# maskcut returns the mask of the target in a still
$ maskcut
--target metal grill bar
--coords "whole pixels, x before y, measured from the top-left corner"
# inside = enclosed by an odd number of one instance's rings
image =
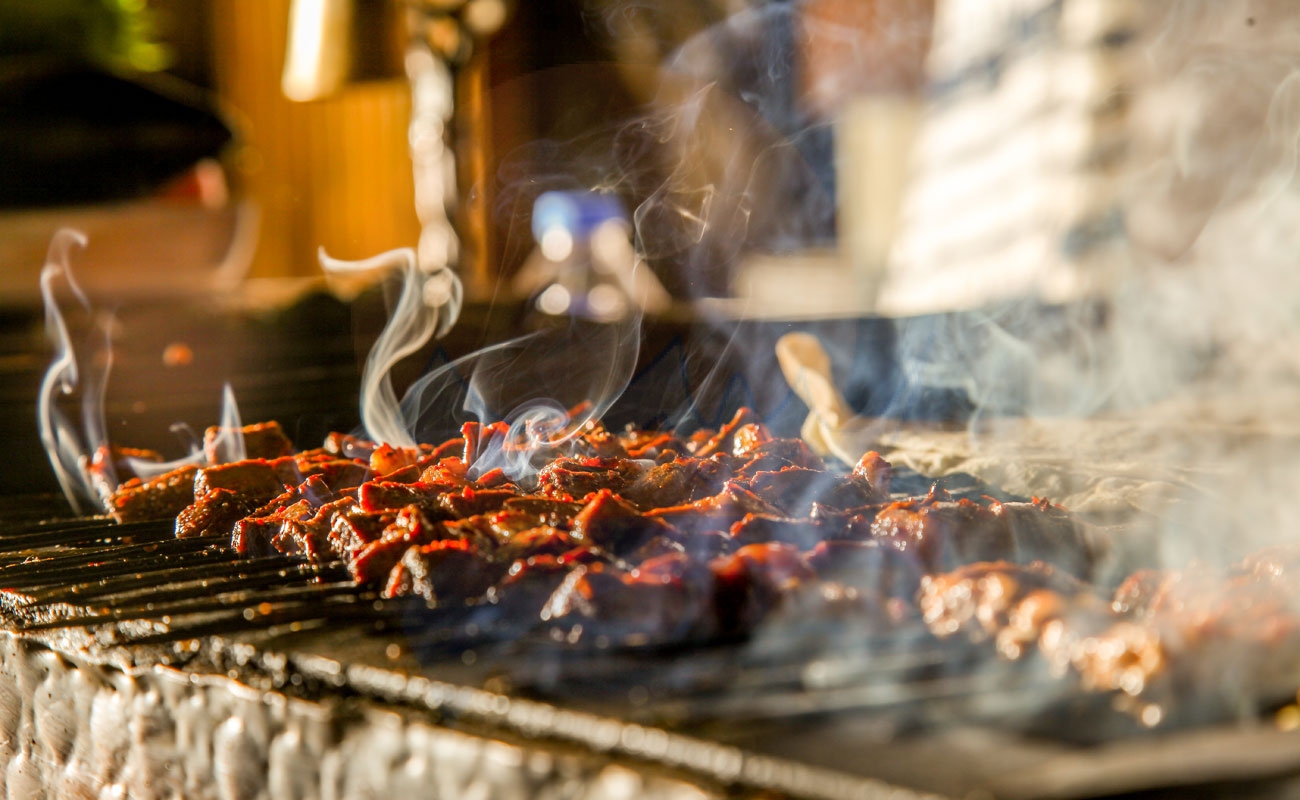
[[[285,607],[274,605],[265,609],[249,606],[236,613],[226,614],[215,619],[187,625],[175,625],[165,631],[136,636],[128,634],[123,636],[121,643],[140,646],[169,644],[173,642],[224,635],[238,634],[271,628],[325,624],[337,627],[352,623],[366,623],[387,626],[390,622],[381,608],[375,608],[373,595],[357,594],[355,585],[347,584],[323,591],[318,591],[315,597],[303,593],[295,604]],[[226,610],[230,610],[229,604],[215,604]]]
[[[359,602],[356,584],[349,582],[242,591],[238,590],[209,592],[207,596],[168,603],[147,603],[131,606],[122,606],[91,615],[44,621],[22,626],[27,631],[75,626],[87,626],[133,620],[161,620],[174,616],[224,613],[227,618],[248,621],[272,611],[286,612],[296,608],[304,612],[302,619],[309,619],[321,612],[314,604],[323,601]]]
[[[71,566],[93,564],[98,558],[131,557],[193,552],[211,547],[213,542],[195,539],[184,540],[171,540],[133,545],[113,544],[98,547],[76,548],[53,548],[9,559],[0,558],[0,582],[8,576],[22,575],[25,571],[43,571]]]
[[[58,523],[20,528],[13,535],[0,535],[0,552],[5,554],[56,546],[91,546],[99,543],[162,541],[174,538],[174,522],[167,520],[136,522],[118,525],[105,518],[81,519],[65,523]]]
[[[219,561],[225,563],[234,563],[240,560],[238,554],[228,550],[205,549],[195,552],[166,553],[146,558],[129,558],[56,568],[48,568],[37,562],[17,573],[0,575],[0,587],[25,592],[52,585],[65,586],[70,583],[83,583],[121,575],[153,573],[168,573],[174,581],[184,579],[188,566]]]
[[[226,563],[193,566],[187,569],[182,580],[171,580],[174,576],[168,570],[142,576],[135,575],[74,585],[63,592],[34,593],[26,608],[39,609],[44,606],[62,603],[98,601],[101,608],[113,608],[149,602],[155,595],[164,600],[177,600],[195,597],[209,597],[219,591],[280,585],[294,580],[338,582],[347,578],[346,570],[335,564],[319,565],[292,562],[285,558],[270,557],[263,559],[251,559],[239,565],[238,572],[232,575],[230,565]],[[142,585],[140,578],[163,578]]]

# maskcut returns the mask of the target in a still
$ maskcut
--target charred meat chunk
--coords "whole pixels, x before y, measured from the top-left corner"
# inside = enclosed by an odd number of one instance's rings
[[[358,505],[341,506],[332,519],[328,539],[330,550],[334,555],[350,560],[367,545],[381,538],[385,530],[396,521],[397,512],[392,510],[376,511],[366,511]]]
[[[793,545],[802,550],[811,550],[826,538],[826,529],[820,521],[805,517],[791,517],[749,513],[730,526],[730,534],[740,546],[773,542],[780,542]]]
[[[599,547],[619,555],[628,554],[656,536],[667,536],[674,533],[673,527],[662,520],[648,515],[642,515],[632,506],[607,490],[601,490],[591,497],[580,513],[574,519],[572,525],[572,535],[574,539]]]
[[[807,554],[807,562],[822,580],[835,582],[865,592],[874,592],[889,598],[911,601],[920,589],[923,574],[920,563],[910,554],[904,553],[873,540],[861,541],[840,541],[822,541]]]
[[[349,572],[358,584],[371,584],[385,581],[393,568],[411,546],[427,544],[437,540],[458,538],[446,523],[430,520],[418,506],[409,506],[399,512],[394,522],[385,529],[379,539],[364,545],[348,563]]]
[[[495,557],[510,563],[521,561],[537,556],[548,556],[557,557],[581,547],[580,542],[566,532],[549,526],[540,526],[521,531],[511,536],[496,550]]]
[[[273,461],[278,473],[284,482],[292,484],[313,480],[333,493],[358,488],[371,477],[371,470],[363,463],[348,460],[330,459],[292,459],[286,458]],[[287,462],[284,467],[280,466],[282,462]],[[393,479],[385,476],[386,481]],[[292,464],[292,471],[288,468]]]
[[[681,576],[661,571],[645,570],[629,573],[597,563],[575,568],[567,574],[540,611],[542,621],[578,621],[604,635],[629,644],[648,641],[679,641],[700,624],[709,607],[703,586],[682,580]]]
[[[271,462],[265,459],[254,459],[199,469],[194,478],[194,502],[179,513],[176,519],[176,534],[179,539],[212,536],[230,537],[236,524],[284,493],[285,488]]]
[[[620,494],[643,474],[646,469],[641,462],[622,458],[558,458],[540,470],[537,477],[541,494],[549,498],[571,501],[581,501],[589,495],[604,489]]]
[[[826,465],[808,446],[802,439],[779,438],[757,445],[743,454],[747,464],[779,464],[817,470],[826,470]],[[748,466],[744,470],[747,474],[754,470]],[[773,467],[765,466],[761,468],[770,471]]]
[[[890,492],[893,473],[893,468],[879,453],[873,450],[864,454],[854,467],[852,473],[855,477],[865,482],[870,486],[872,491],[882,498],[887,498]]]
[[[807,516],[811,511],[812,504],[817,503],[825,507],[844,509],[855,508],[888,499],[874,492],[867,482],[848,476],[839,476],[825,471],[796,467],[788,467],[777,471],[759,471],[746,481],[754,493],[791,516]]]
[[[671,461],[653,466],[621,489],[609,488],[636,507],[645,510],[681,505],[698,501],[718,494],[732,477],[733,472],[727,462],[718,459],[677,458]]]
[[[107,504],[114,491],[121,485],[129,480],[143,477],[137,474],[134,464],[161,464],[164,460],[161,454],[152,450],[103,445],[96,449],[89,459],[81,458],[81,465],[85,471],[96,495]]]
[[[224,489],[245,496],[261,498],[263,503],[275,497],[285,490],[285,484],[271,462],[265,459],[251,459],[199,469],[195,478],[193,488],[195,497],[201,496],[214,489]]]
[[[316,563],[328,561],[334,554],[331,538],[335,516],[356,506],[356,500],[350,497],[344,497],[317,507],[308,505],[301,514],[294,515],[287,509],[279,529],[269,543],[274,550],[281,553],[305,557]]]
[[[508,489],[493,489],[479,490],[467,487],[460,491],[444,493],[438,497],[438,505],[449,519],[457,519],[484,514],[501,510],[509,499],[516,497],[517,493]]]
[[[132,478],[112,492],[107,499],[107,510],[114,520],[120,523],[173,518],[194,500],[194,488],[198,467],[191,465],[175,469],[144,481],[138,478]]]
[[[487,590],[484,597],[496,606],[502,617],[514,620],[528,620],[532,623],[541,621],[541,610],[572,570],[581,563],[581,559],[569,558],[547,554],[538,554],[510,562],[505,573],[495,585]]]
[[[175,529],[176,538],[216,537],[228,538],[239,521],[253,512],[265,502],[266,497],[245,495],[231,489],[213,488],[200,496],[191,504],[177,514]]]
[[[1058,569],[1080,578],[1089,578],[1098,555],[1094,539],[1085,525],[1062,508],[1036,497],[1032,502],[994,502],[989,505],[990,512],[1006,526],[1012,548],[1011,552],[1003,556],[1018,563],[1027,563],[1038,560],[1049,561]]]
[[[536,520],[536,524],[556,527],[561,526],[567,527],[584,507],[582,503],[561,501],[539,496],[528,495],[510,498],[505,501],[504,509],[508,511],[516,511],[529,514]]]
[[[993,560],[1015,560],[1015,542],[1003,518],[998,517],[987,507],[965,499],[953,501],[944,494],[933,493],[922,499],[910,499],[892,503],[879,511],[872,524],[872,536],[902,551],[915,553],[928,571],[935,572],[951,569],[961,564]]]
[[[371,512],[400,509],[410,505],[417,505],[426,511],[441,515],[440,497],[455,488],[444,484],[427,482],[423,480],[411,483],[395,482],[384,480],[373,480],[365,483],[358,489],[358,497],[361,508]]]
[[[710,456],[716,453],[732,453],[735,448],[747,453],[760,443],[755,441],[755,431],[750,427],[759,422],[756,416],[749,408],[742,407],[736,413],[721,429],[695,450],[694,455],[701,458]],[[737,437],[743,430],[745,433],[737,446]]]
[[[925,622],[932,632],[941,637],[962,633],[977,641],[995,636],[1007,624],[1009,615],[1019,602],[1035,591],[1046,590],[1065,597],[1074,597],[1087,591],[1084,584],[1042,562],[1020,565],[1003,561],[972,563],[947,573],[926,576],[921,579],[918,601]]]
[[[204,435],[204,453],[209,463],[216,464],[221,463],[222,457],[223,443],[230,441],[242,441],[242,450],[246,459],[272,459],[292,454],[294,449],[292,443],[284,433],[278,422],[271,421],[245,426],[238,429],[215,426],[206,429]]]
[[[399,471],[409,469],[414,473],[412,479],[418,476],[420,459],[431,454],[433,450],[431,446],[403,447],[397,447],[387,444],[381,444],[370,453],[368,463],[369,471],[376,475],[387,476]]]
[[[803,584],[816,579],[816,573],[794,546],[779,543],[744,546],[731,555],[715,559],[709,566],[714,582],[714,613],[721,635],[739,634],[749,630],[780,604],[783,597]]]
[[[456,540],[444,540],[408,547],[390,573],[382,595],[389,598],[413,595],[439,605],[463,602],[480,597],[500,578],[503,568],[487,560],[469,543]]]
[[[729,531],[732,525],[750,514],[778,517],[783,515],[780,511],[738,483],[728,483],[720,494],[687,504],[657,509],[647,512],[645,516],[665,521],[680,532]]]
[[[646,431],[630,427],[619,435],[628,457],[636,459],[647,459],[658,460],[660,456],[670,453],[677,454],[686,452],[687,448],[685,443],[673,434],[659,431]]]

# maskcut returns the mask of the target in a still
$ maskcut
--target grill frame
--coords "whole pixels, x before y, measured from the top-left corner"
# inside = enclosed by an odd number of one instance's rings
[[[645,704],[572,692],[545,697],[526,684],[502,688],[493,664],[525,672],[540,651],[562,664],[566,681],[632,664],[653,672],[682,654],[537,649],[511,652],[518,629],[481,630],[472,638],[456,634],[457,612],[384,604],[341,583],[277,593],[256,579],[306,567],[292,558],[250,562],[214,554],[193,561],[231,566],[228,583],[203,587],[167,559],[156,564],[156,600],[87,594],[104,618],[86,618],[86,609],[49,588],[54,581],[130,581],[137,565],[83,572],[66,568],[94,547],[116,553],[169,540],[167,525],[109,526],[103,518],[77,520],[61,499],[49,494],[14,496],[13,491],[46,491],[54,485],[38,453],[32,467],[35,413],[30,404],[39,374],[34,316],[22,336],[6,317],[5,350],[20,340],[23,353],[0,366],[18,379],[2,394],[18,458],[5,469],[37,480],[8,482],[0,499],[0,583],[27,573],[42,592],[22,612],[40,612],[34,625],[13,616],[12,594],[0,606],[9,623],[4,640],[43,659],[93,671],[104,685],[146,680],[202,685],[268,708],[306,702],[346,737],[383,717],[469,737],[479,748],[503,741],[528,752],[559,753],[719,793],[819,797],[915,797],[926,789],[962,795],[974,790],[1012,798],[1034,796],[1080,797],[1143,790],[1178,792],[1183,786],[1257,788],[1300,771],[1291,740],[1262,723],[1251,729],[1216,727],[1141,736],[1125,727],[1111,744],[1085,746],[1006,722],[1036,678],[1010,669],[986,685],[914,684],[912,696],[888,696],[877,682],[855,698],[788,689],[752,703],[744,695],[699,693],[669,702]],[[157,372],[148,355],[160,342],[218,333],[208,344],[246,402],[245,420],[280,418],[297,442],[319,427],[348,429],[354,421],[359,356],[367,345],[339,331],[378,330],[375,296],[351,308],[319,295],[267,320],[216,310],[202,321],[127,342],[120,370],[132,386],[131,374]],[[683,376],[673,390],[692,403],[695,423],[710,424],[756,398],[715,386],[697,398],[701,374],[711,374],[729,344],[679,321],[653,325],[637,379],[656,386],[667,375]],[[893,322],[860,319],[812,323],[747,323],[756,348],[797,326],[855,345],[856,352],[892,353]],[[217,390],[205,385],[161,405],[152,401],[137,419],[214,419]],[[856,406],[885,402],[897,386],[885,356],[859,367]],[[503,338],[509,329],[490,314],[470,312],[460,329],[471,331],[450,352]],[[613,416],[648,423],[662,408],[666,391],[632,393]],[[789,427],[805,410],[787,391],[764,396],[765,416]],[[961,402],[941,393],[915,406],[927,417],[961,416]],[[774,370],[741,363],[748,386],[783,386]],[[836,667],[871,675],[882,663],[848,653]],[[148,329],[142,321],[177,317],[172,309],[151,309],[123,323],[131,330]],[[411,619],[424,625],[418,658],[411,655]],[[193,599],[169,598],[175,579],[186,581]],[[15,562],[43,555],[68,561],[26,565]],[[109,418],[130,419],[135,411],[118,403]],[[983,494],[991,488],[973,483],[951,488]],[[875,395],[860,389],[863,381],[887,388]],[[332,336],[311,346],[312,333],[323,330]],[[1200,754],[1193,768],[1183,763],[1188,752]],[[926,671],[914,661],[892,669]],[[408,644],[390,659],[389,644]],[[223,584],[243,594],[217,595]],[[943,650],[926,658],[962,657]],[[947,771],[928,775],[938,759]],[[304,416],[304,397],[317,404]],[[720,650],[709,667],[730,657]]]
[[[1002,664],[996,672],[953,676],[952,665],[972,656],[972,647],[951,641],[919,654],[907,639],[879,642],[822,658],[821,671],[840,675],[813,691],[799,682],[806,663],[770,661],[735,643],[697,649],[578,646],[536,638],[512,626],[468,628],[474,609],[434,609],[409,600],[383,601],[345,581],[281,585],[280,570],[312,578],[338,565],[314,567],[288,556],[244,560],[222,547],[166,538],[168,523],[117,526],[101,518],[19,524],[15,538],[0,537],[0,586],[9,587],[0,609],[9,642],[136,678],[145,670],[230,678],[231,691],[252,691],[263,705],[299,701],[341,715],[335,723],[346,731],[367,713],[387,712],[473,738],[550,752],[555,748],[644,775],[661,775],[707,791],[814,798],[958,796],[982,790],[999,797],[1089,797],[1142,790],[1174,793],[1187,786],[1252,791],[1300,774],[1300,753],[1293,753],[1293,738],[1267,726],[1194,728],[1147,734],[1088,697],[1061,691],[1061,684],[1023,664]],[[155,548],[168,551],[129,595],[89,595],[92,617],[70,586],[137,578],[119,562]],[[190,599],[174,597],[176,584],[195,588],[194,564],[172,565],[173,559],[196,555],[222,571]],[[1106,721],[1098,741],[1072,742],[1051,727],[1072,713],[1076,725]],[[677,691],[631,700],[625,690],[656,676]],[[518,679],[538,671],[540,663],[552,672],[545,686]],[[953,489],[981,494],[987,487],[955,477]],[[922,477],[902,475],[902,488],[910,494]],[[1195,770],[1185,766],[1183,753],[1201,753]],[[924,774],[937,756],[946,763],[942,772]],[[690,684],[678,678],[691,673],[710,678]],[[1045,692],[1059,695],[1043,714]]]

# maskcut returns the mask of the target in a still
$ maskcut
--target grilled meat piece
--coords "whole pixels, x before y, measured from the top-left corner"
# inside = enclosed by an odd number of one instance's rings
[[[397,512],[392,510],[376,511],[366,511],[358,505],[349,505],[338,509],[331,522],[328,540],[331,552],[338,557],[351,560],[367,545],[379,539],[387,528],[396,520]]]
[[[710,459],[688,458],[676,458],[671,461],[655,465],[636,476],[634,480],[624,485],[621,490],[610,488],[637,508],[643,510],[655,509],[692,503],[719,494],[733,475],[729,459],[715,457]]]
[[[382,533],[378,539],[362,546],[358,552],[348,561],[348,570],[358,584],[386,583],[390,573],[411,546],[424,544],[443,539],[458,539],[456,531],[445,522],[430,520],[419,506],[412,505],[401,510],[394,521]]]
[[[315,479],[332,494],[359,487],[375,474],[365,463],[350,460],[319,458],[307,460],[299,459],[278,459],[272,462],[283,482],[291,484],[300,483]],[[283,467],[282,462],[293,462],[293,472],[288,471],[286,463]],[[397,479],[392,475],[383,475],[383,479],[391,482]],[[414,480],[415,475],[408,475],[410,480]]]
[[[709,565],[714,581],[714,612],[722,635],[735,634],[749,630],[780,604],[783,597],[803,584],[817,579],[816,573],[794,546],[780,543],[743,546],[733,554],[716,559]]]
[[[368,460],[372,452],[379,446],[374,442],[354,436],[337,432],[331,432],[326,438],[320,451],[330,455],[341,456],[346,458]]]
[[[535,518],[538,525],[557,526],[568,526],[583,508],[585,504],[554,500],[546,497],[529,495],[510,498],[505,501],[503,509],[509,511],[517,511],[531,515]]]
[[[496,605],[503,617],[512,620],[541,621],[541,611],[574,568],[586,562],[597,563],[600,559],[588,555],[581,547],[559,555],[539,554],[511,562],[499,582],[485,592],[485,599]]]
[[[1112,608],[1119,615],[1138,617],[1147,616],[1152,604],[1160,592],[1169,575],[1165,570],[1143,569],[1130,574],[1115,591],[1112,600]]]
[[[739,449],[738,455],[744,452],[750,452],[762,442],[758,440],[762,435],[761,429],[756,430],[753,426],[759,422],[756,415],[748,408],[742,407],[736,413],[721,429],[693,451],[695,456],[705,458],[717,453],[732,453]]]
[[[1074,597],[1087,591],[1086,585],[1044,562],[1034,562],[1024,565],[1003,561],[972,563],[943,574],[927,575],[921,579],[918,602],[925,622],[932,632],[941,637],[962,633],[977,641],[995,636],[1007,625],[1009,616],[1019,603],[1035,591],[1046,590],[1065,597]]]
[[[741,471],[747,475],[758,469],[768,470],[779,469],[785,466],[792,466],[824,471],[827,465],[800,439],[778,438],[761,444],[743,453],[747,465]]]
[[[227,488],[214,488],[201,495],[176,516],[175,533],[177,538],[216,537],[228,538],[239,521],[252,513],[267,501],[265,495],[246,495]]]
[[[294,514],[290,508],[278,516],[283,517],[280,526],[269,542],[270,547],[277,552],[289,555],[299,555],[318,563],[326,561],[336,555],[331,537],[335,519],[340,513],[355,508],[357,502],[354,498],[346,496],[332,502],[316,507],[309,504],[298,514]]]
[[[923,574],[920,563],[910,554],[904,553],[873,540],[859,541],[822,541],[807,553],[807,562],[822,580],[835,582],[862,592],[874,592],[883,597],[906,601],[910,604],[919,591]]]
[[[194,477],[193,490],[194,501],[176,516],[176,538],[215,537],[230,537],[237,523],[262,508],[269,502],[284,494],[285,486],[271,461],[264,459],[252,459],[199,469]]]
[[[368,462],[369,469],[374,474],[387,476],[400,470],[409,468],[414,470],[414,476],[418,476],[418,466],[423,458],[430,456],[435,449],[428,445],[411,448],[400,448],[385,444],[381,444],[371,452]]]
[[[872,535],[902,550],[915,552],[929,571],[936,572],[975,562],[1004,560],[1022,564],[1047,559],[1058,569],[1081,578],[1089,577],[1094,560],[1093,548],[1083,527],[1062,510],[1044,502],[979,504],[967,499],[954,501],[943,490],[933,490],[924,498],[913,498],[893,503],[880,510],[872,524]]]
[[[521,562],[537,556],[546,556],[557,557],[581,547],[579,541],[564,531],[548,526],[540,526],[526,529],[512,535],[497,548],[494,557],[508,563]]]
[[[236,429],[214,426],[207,428],[204,434],[204,453],[208,463],[216,464],[221,462],[221,451],[222,442],[230,439],[237,438],[242,440],[244,455],[246,459],[272,459],[292,454],[294,450],[293,444],[284,433],[278,422],[270,421],[246,426]]]
[[[236,523],[231,533],[231,547],[244,556],[263,556],[278,553],[302,555],[314,561],[325,561],[337,555],[331,534],[338,515],[356,509],[357,503],[355,497],[345,496],[319,505],[305,498],[270,510],[265,507]],[[294,491],[285,494],[292,497]]]
[[[607,490],[601,490],[592,497],[572,522],[572,535],[574,539],[602,548],[618,555],[628,554],[653,538],[670,536],[675,532],[673,527],[662,520],[649,515],[642,515],[632,506]]]
[[[628,457],[635,459],[648,459],[657,461],[670,455],[674,458],[679,454],[687,452],[686,443],[672,433],[638,430],[630,427],[619,435]]]
[[[601,634],[626,641],[633,637],[635,641],[682,641],[694,629],[706,624],[709,605],[702,586],[669,571],[648,569],[629,573],[600,563],[578,566],[568,573],[541,609],[540,618],[547,621],[579,621]]]
[[[923,499],[912,498],[890,504],[879,512],[872,525],[872,536],[902,551],[913,552],[930,572],[938,572],[968,563],[1003,559],[1013,552],[1013,542],[1005,525],[986,507],[968,500],[951,500],[946,493],[933,492]]]
[[[759,471],[746,481],[755,494],[791,516],[808,516],[813,502],[828,507],[842,509],[856,508],[888,499],[887,495],[878,494],[867,481],[853,476],[840,476],[824,471],[798,467],[789,467],[776,471]]]
[[[728,483],[720,494],[688,504],[656,509],[646,512],[646,516],[664,521],[681,532],[729,531],[733,524],[750,514],[781,516],[781,512],[738,483]]]
[[[604,489],[620,494],[647,471],[642,462],[621,458],[558,458],[540,470],[537,476],[540,493],[549,498],[571,502],[584,500],[587,496]]]
[[[793,545],[802,550],[810,550],[825,540],[829,531],[819,520],[750,513],[731,525],[729,532],[740,546],[770,542],[780,542]]]
[[[1006,526],[1013,549],[1012,553],[1004,557],[1022,564],[1040,560],[1050,561],[1055,568],[1082,579],[1088,579],[1099,555],[1096,540],[1087,527],[1064,509],[1040,498],[1034,498],[1031,503],[1015,502],[991,502],[989,511]]]
[[[502,510],[506,501],[516,496],[516,492],[509,489],[499,489],[477,490],[471,487],[467,487],[458,492],[450,492],[438,495],[438,506],[449,519],[458,519]]]
[[[428,512],[442,515],[442,510],[439,500],[442,495],[461,488],[443,483],[428,482],[423,480],[409,483],[383,480],[372,480],[362,484],[358,491],[358,497],[361,508],[370,512],[401,509],[409,505],[416,505]]]
[[[247,460],[207,467],[199,469],[194,481],[193,491],[196,498],[216,489],[228,490],[244,496],[259,497],[263,503],[275,497],[285,490],[285,484],[271,461],[264,459]]]
[[[852,475],[866,482],[874,492],[883,498],[888,498],[892,482],[893,468],[879,453],[873,450],[866,453],[853,468]]]
[[[420,597],[434,604],[462,603],[482,596],[500,577],[505,568],[486,559],[468,542],[457,540],[442,540],[423,545],[410,546],[390,572],[382,595],[389,598],[412,595]]]
[[[141,478],[134,469],[133,463],[147,463],[160,464],[165,460],[161,454],[152,450],[103,445],[96,449],[90,458],[81,458],[81,465],[89,479],[95,493],[111,511],[110,498],[120,485],[132,479]]]
[[[143,481],[137,477],[128,480],[111,493],[106,502],[108,512],[116,522],[122,523],[173,518],[194,500],[194,484],[199,467],[190,464]]]

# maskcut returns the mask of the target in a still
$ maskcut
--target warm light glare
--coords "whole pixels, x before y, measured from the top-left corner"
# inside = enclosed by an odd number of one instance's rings
[[[563,227],[551,227],[546,230],[540,239],[539,246],[544,257],[553,262],[560,262],[565,260],[573,253],[574,241],[572,234]]]
[[[539,310],[546,314],[559,315],[567,312],[571,303],[571,296],[569,291],[564,287],[558,284],[554,284],[547,288],[537,299],[536,304]]]
[[[587,295],[587,302],[592,316],[604,320],[612,320],[621,318],[626,314],[627,304],[621,292],[614,286],[607,284],[601,284],[592,288]]]
[[[629,230],[626,223],[617,219],[610,219],[599,224],[592,233],[590,239],[593,267],[600,272],[609,273],[628,267],[634,262],[635,256],[629,237]]]
[[[328,87],[339,82],[342,78],[341,59],[336,55],[330,63],[325,63],[326,35],[339,26],[338,13],[347,9],[336,0],[293,0],[290,13],[291,28],[282,78],[282,90],[289,99],[300,102],[317,99],[328,93]]]

